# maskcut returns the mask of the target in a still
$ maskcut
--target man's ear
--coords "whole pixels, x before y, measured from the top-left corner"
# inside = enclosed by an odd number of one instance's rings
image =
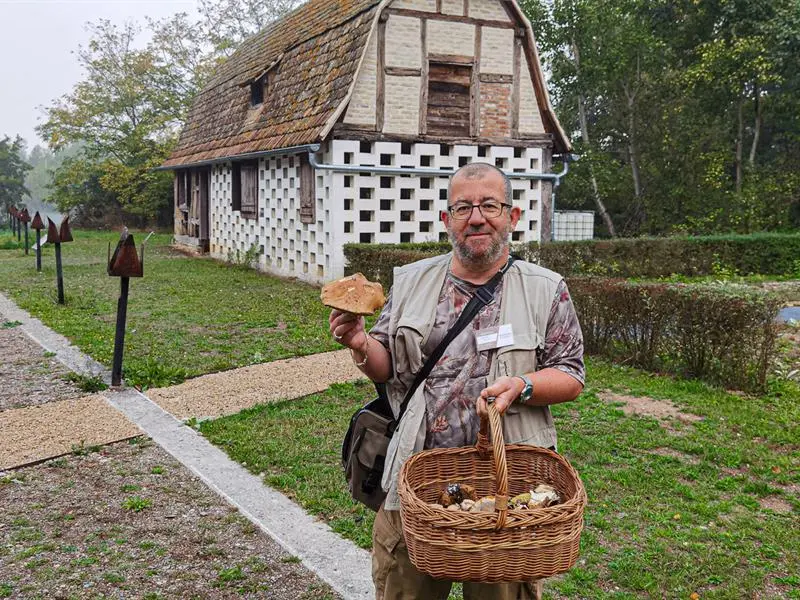
[[[445,225],[445,227],[449,227],[449,213],[446,211],[440,211],[440,219]]]
[[[512,230],[514,230],[521,217],[522,211],[518,206],[515,206],[510,209],[509,213],[510,217],[510,221],[512,226]]]

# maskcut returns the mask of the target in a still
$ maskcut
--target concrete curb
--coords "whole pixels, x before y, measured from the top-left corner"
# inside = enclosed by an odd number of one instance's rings
[[[364,600],[373,597],[370,553],[339,536],[326,525],[308,514],[284,495],[270,488],[197,433],[135,389],[105,392],[103,396],[108,403],[126,416],[171,455],[289,552],[299,557],[307,568],[316,574],[347,600]],[[56,358],[73,371],[87,376],[100,376],[109,384],[110,371],[83,353],[62,336],[51,330],[0,293],[0,313],[8,319],[22,322],[20,328],[32,339],[48,351],[56,353]]]

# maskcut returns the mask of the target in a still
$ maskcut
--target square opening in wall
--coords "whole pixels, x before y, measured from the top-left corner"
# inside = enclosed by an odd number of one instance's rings
[[[420,222],[420,232],[426,233],[427,232],[431,232],[433,223],[429,221],[423,221],[425,222]]]
[[[369,222],[374,220],[374,211],[365,210],[361,210],[359,213],[359,221],[364,222]]]
[[[445,202],[448,198],[448,190],[447,188],[443,188],[439,190],[439,199],[441,200],[445,200]]]
[[[352,210],[353,206],[353,200],[349,198],[345,198],[344,201],[344,210]]]
[[[353,160],[353,153],[351,152],[345,152],[344,155],[344,164],[352,164]]]
[[[432,164],[433,157],[430,155],[424,155],[420,156],[420,166],[423,167],[430,167]]]
[[[412,144],[407,142],[402,142],[401,145],[401,154],[406,155],[410,155],[412,152]]]
[[[520,241],[523,232],[519,231],[516,231],[512,232],[512,241]]]
[[[486,157],[488,148],[487,146],[478,146],[478,148],[477,153],[478,157]]]
[[[400,211],[400,221],[405,222],[415,221],[414,220],[414,211],[410,211],[406,210],[407,211]]]
[[[359,234],[359,242],[362,243],[373,243],[374,241],[374,233],[363,232]]]
[[[449,156],[450,154],[450,146],[446,144],[440,144],[439,151],[440,156]]]
[[[380,188],[385,189],[389,189],[394,187],[394,177],[386,176],[381,176],[380,179]]]
[[[400,243],[413,243],[413,238],[414,234],[410,232],[402,232],[400,235]]]
[[[505,170],[507,167],[508,160],[507,158],[497,157],[495,160],[495,165],[498,169]]]
[[[380,223],[380,232],[383,233],[390,233],[393,231],[393,227],[394,223],[390,221],[383,221],[381,222]]]
[[[344,187],[348,188],[352,187],[352,185],[353,177],[348,175],[344,176]]]
[[[433,201],[429,199],[424,199],[420,200],[420,210],[423,211],[429,211],[433,209]]]
[[[303,273],[306,274],[308,273],[309,267],[309,263],[305,262],[303,262]]]
[[[324,275],[324,268],[322,265],[318,265],[317,268],[317,277],[322,278]]]
[[[529,209],[531,210],[535,210],[536,206],[536,200],[531,200],[529,205]]]
[[[394,206],[394,201],[390,199],[381,199],[380,202],[380,210],[384,211],[388,211],[393,210]]]
[[[535,220],[530,220],[529,223],[528,229],[532,231],[535,230],[536,222]]]
[[[393,163],[393,154],[389,154],[381,153],[380,156],[380,165],[383,166],[391,166]]]
[[[409,200],[413,198],[413,192],[414,190],[410,188],[401,188],[400,191],[400,199],[403,200]]]
[[[540,183],[539,180],[536,180],[532,179],[531,181],[530,179],[530,188],[531,190],[535,190],[538,189]]]
[[[363,188],[359,188],[359,195],[360,199],[371,199],[373,190],[372,188],[368,188],[362,187]]]
[[[523,158],[524,148],[520,147],[515,147],[514,150],[514,157],[517,158]]]
[[[423,177],[419,179],[420,183],[420,188],[425,189],[432,189],[433,179],[429,177]]]
[[[524,194],[524,190],[523,190],[516,189],[512,190],[512,199],[515,201],[519,201],[523,199]]]
[[[459,167],[462,167],[469,163],[471,159],[471,157],[466,156],[462,156],[458,158],[458,163]]]
[[[539,159],[535,158],[531,158],[530,163],[530,169],[533,171],[538,171],[539,169]]]
[[[372,146],[371,142],[367,141],[361,141],[359,145],[359,151],[362,153],[372,153]]]
[[[353,229],[353,223],[351,222],[344,222],[344,233],[352,233]]]

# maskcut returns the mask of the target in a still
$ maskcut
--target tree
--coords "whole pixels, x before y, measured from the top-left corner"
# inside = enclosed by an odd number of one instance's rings
[[[204,81],[204,63],[196,57],[202,53],[200,35],[178,36],[187,26],[186,15],[182,14],[161,22],[149,22],[154,34],[152,41],[141,49],[135,47],[134,42],[141,29],[130,21],[119,27],[106,20],[89,26],[92,37],[87,47],[81,47],[76,54],[87,75],[67,94],[46,110],[46,121],[37,129],[52,149],[58,150],[70,144],[82,143],[82,153],[54,175],[57,201],[62,207],[78,202],[78,196],[64,192],[72,187],[76,173],[91,174],[97,180],[84,191],[94,193],[97,197],[85,199],[88,207],[112,199],[124,214],[145,218],[169,217],[171,178],[169,172],[151,172],[168,154],[175,141],[191,100]]]
[[[283,16],[301,4],[304,0],[200,0],[199,11],[202,17],[203,29],[216,52],[223,56],[229,56],[244,39],[262,30],[271,22]]]
[[[5,135],[0,142],[0,206],[2,210],[0,218],[4,218],[9,207],[13,205],[19,206],[28,192],[24,184],[26,172],[32,168],[23,158],[25,152],[24,141],[18,136],[13,140]]]

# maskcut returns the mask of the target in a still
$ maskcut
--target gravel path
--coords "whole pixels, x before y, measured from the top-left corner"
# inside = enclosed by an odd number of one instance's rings
[[[28,337],[18,326],[18,322],[6,320],[0,315],[0,351],[2,355],[0,362],[0,411],[10,409],[37,405],[49,402],[80,397],[84,394],[76,385],[65,380],[64,376],[71,371],[52,356],[46,354],[44,349]]]
[[[322,391],[328,388],[331,383],[343,382],[364,378],[363,374],[354,366],[348,351],[342,350],[244,367],[194,378],[173,387],[147,390],[146,395],[168,412],[181,419],[190,417],[205,418],[235,413],[259,403],[265,403],[279,399],[295,398]]]
[[[142,431],[121,413],[107,403],[101,394],[0,412],[0,469],[7,469],[58,456],[72,452],[76,448],[96,446],[140,435]]]
[[[268,598],[276,600],[332,600],[340,598],[328,586],[285,551],[148,438],[142,437],[109,445],[96,452],[69,456],[0,475],[0,598]]]

